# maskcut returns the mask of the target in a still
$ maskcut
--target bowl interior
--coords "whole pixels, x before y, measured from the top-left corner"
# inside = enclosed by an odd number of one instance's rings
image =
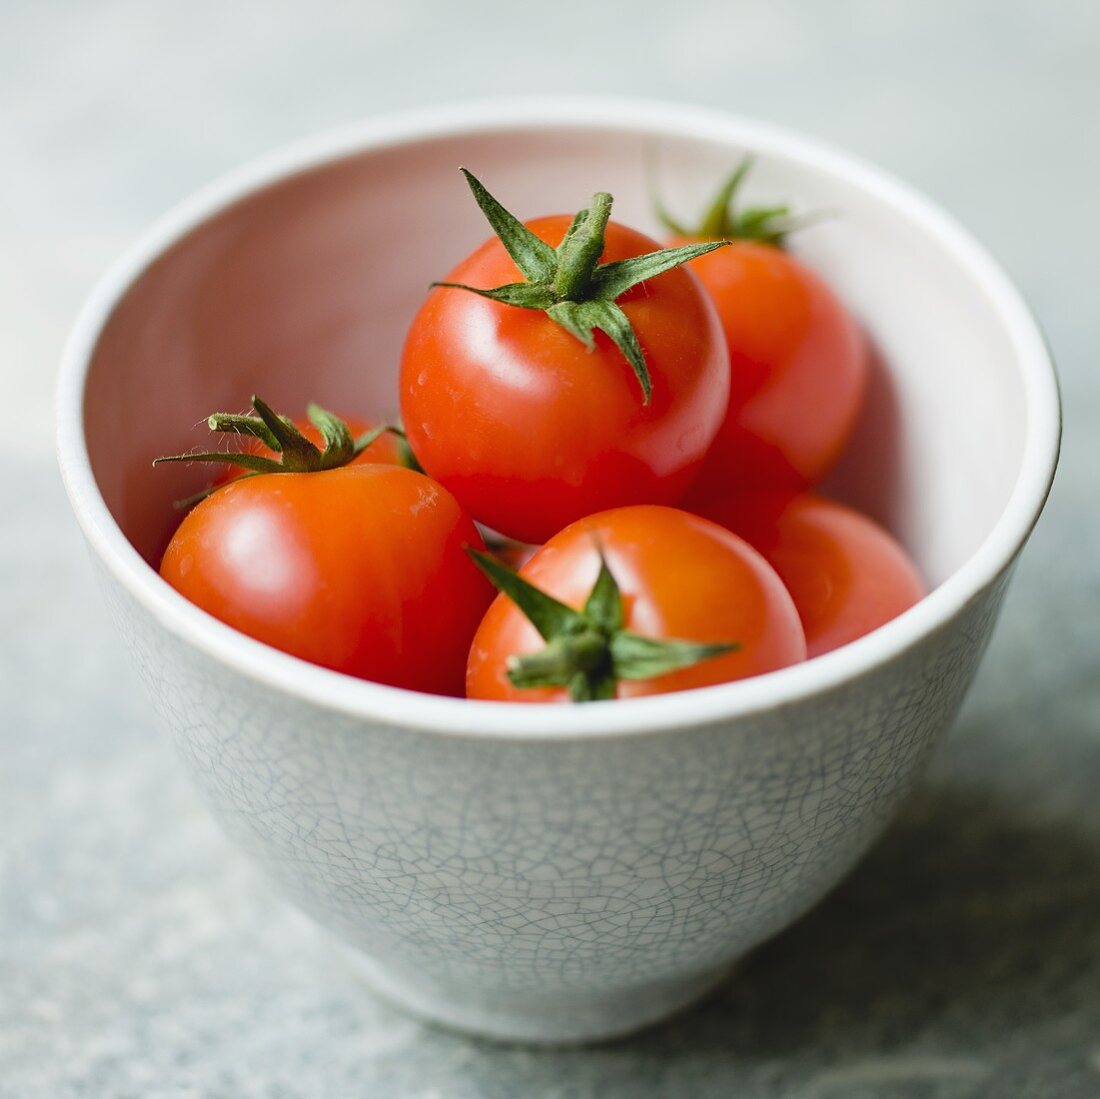
[[[141,274],[114,309],[95,347],[85,391],[85,428],[93,473],[110,510],[134,547],[155,563],[176,520],[170,501],[200,489],[210,474],[200,467],[149,467],[154,456],[208,446],[205,418],[212,410],[243,410],[254,389],[279,408],[298,413],[309,400],[365,417],[395,415],[397,364],[405,330],[429,283],[488,235],[486,227],[456,168],[466,164],[519,216],[577,210],[600,188],[614,193],[616,218],[656,233],[648,197],[647,163],[657,152],[661,188],[670,207],[692,215],[745,151],[757,154],[747,197],[788,200],[799,210],[824,210],[833,215],[796,235],[792,248],[826,277],[859,316],[875,350],[876,368],[869,399],[853,443],[826,488],[886,523],[913,552],[931,584],[940,584],[980,546],[1005,507],[1020,468],[1025,436],[1024,390],[1017,353],[994,304],[964,265],[904,209],[879,192],[863,174],[809,161],[767,138],[743,142],[592,126],[546,125],[413,140],[331,160],[244,196],[191,229]]]

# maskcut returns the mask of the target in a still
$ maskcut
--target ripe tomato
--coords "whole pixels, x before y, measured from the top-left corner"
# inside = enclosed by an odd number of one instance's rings
[[[751,493],[742,495],[728,494],[702,509],[703,514],[744,538],[768,560],[788,588],[803,622],[809,657],[829,652],[874,630],[908,609],[925,595],[925,586],[915,565],[894,538],[872,520],[838,503],[810,494]]]
[[[401,366],[401,411],[412,448],[428,473],[449,488],[477,519],[506,535],[527,542],[540,542],[578,518],[615,505],[676,502],[688,487],[720,425],[727,402],[729,379],[727,354],[715,310],[691,274],[677,267],[624,291],[616,300],[635,332],[653,384],[648,403],[622,350],[602,331],[595,331],[593,349],[539,308],[521,308],[450,287],[433,289],[409,329]],[[483,289],[516,282],[520,270],[500,240],[493,237],[453,270],[447,280]],[[611,221],[606,228],[600,262],[611,263],[651,252],[658,244],[640,233]],[[570,216],[550,216],[526,222],[527,229],[546,245],[557,246],[572,226]]]
[[[736,649],[651,678],[632,679],[613,674],[614,697],[630,697],[656,694],[715,684],[775,670],[805,659],[805,641],[794,603],[773,570],[747,543],[714,523],[671,507],[636,506],[608,511],[580,520],[554,536],[532,556],[518,576],[576,611],[584,608],[601,572],[601,553],[618,588],[623,628],[644,638],[738,645]],[[501,593],[485,615],[470,649],[466,685],[469,698],[533,702],[563,702],[570,697],[563,687],[518,687],[509,679],[509,664],[551,647],[513,600]]]
[[[304,473],[268,473],[233,481],[203,500],[186,516],[170,543],[161,564],[161,576],[197,606],[248,635],[298,657],[338,671],[387,684],[440,694],[461,694],[468,647],[493,590],[468,557],[463,547],[483,544],[475,526],[451,494],[422,474],[390,465],[365,464]]]
[[[852,430],[861,405],[868,371],[866,342],[850,313],[823,280],[796,258],[772,245],[736,239],[731,246],[701,256],[692,268],[718,309],[730,354],[731,386],[727,415],[692,491],[693,500],[704,500],[734,487],[800,490],[820,480],[838,458]]]
[[[409,466],[407,446],[400,437],[389,431],[384,431],[381,435],[354,457],[349,464],[366,463],[375,463]],[[240,436],[239,452],[272,457],[275,453],[259,439],[248,436]],[[314,446],[323,447],[324,441],[320,428],[307,419],[295,420],[295,426]],[[249,471],[228,461],[212,478],[212,485],[221,485]],[[359,438],[380,425],[348,416],[345,421],[353,436]]]

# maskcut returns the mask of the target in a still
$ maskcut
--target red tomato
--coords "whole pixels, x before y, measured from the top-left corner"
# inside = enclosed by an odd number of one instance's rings
[[[715,684],[772,671],[805,659],[805,642],[796,609],[774,570],[745,542],[712,522],[668,507],[636,506],[612,510],[578,521],[547,541],[519,572],[521,576],[556,599],[578,610],[583,606],[599,574],[601,549],[621,592],[625,628],[648,638],[739,643],[737,650],[655,678],[619,681],[617,697],[653,695]],[[499,595],[483,619],[470,650],[466,684],[469,698],[530,702],[560,702],[569,698],[564,688],[516,688],[507,677],[508,659],[540,651],[546,644],[526,617],[508,597]]]
[[[393,465],[407,465],[402,441],[390,431],[385,431],[348,464],[377,463]],[[261,440],[251,436],[242,435],[237,437],[240,441],[237,447],[239,451],[268,457],[274,454]],[[311,442],[323,450],[325,444],[320,431],[309,419],[295,420],[295,426]],[[227,461],[226,465],[216,473],[211,484],[221,485],[249,471]],[[348,417],[345,421],[355,438],[361,437],[379,425]]]
[[[881,527],[868,518],[840,504],[808,493],[792,497],[769,492],[726,496],[711,502],[701,513],[743,537],[768,560],[790,591],[803,623],[809,657],[829,652],[874,630],[908,609],[926,594],[919,571],[899,544]]]
[[[747,241],[738,241],[694,260],[691,266],[717,307],[730,352],[731,389],[727,415],[692,491],[692,500],[704,500],[734,487],[800,490],[820,480],[838,458],[852,430],[861,405],[868,371],[866,342],[852,317],[823,280],[791,255],[773,246]]]
[[[690,273],[677,267],[628,291],[617,300],[638,335],[652,378],[652,399],[645,405],[636,377],[620,350],[600,331],[593,351],[542,312],[514,307],[451,288],[434,289],[413,321],[402,357],[400,408],[412,448],[427,472],[449,488],[478,520],[522,542],[540,542],[576,519],[609,507],[637,503],[674,503],[686,491],[722,421],[730,383],[727,356],[716,312]],[[486,288],[518,280],[518,268],[495,237],[455,268],[446,280]],[[612,222],[607,225],[603,263],[640,255],[660,247],[645,235]],[[556,247],[572,220],[569,216],[552,216],[526,223],[535,236]]]
[[[164,579],[197,606],[250,636],[315,664],[382,683],[440,694],[461,694],[468,645],[492,596],[492,588],[469,559],[464,546],[483,544],[473,523],[450,493],[420,473],[388,465],[364,464],[318,472],[262,474],[229,483],[202,501],[186,516],[170,543],[159,570]]]

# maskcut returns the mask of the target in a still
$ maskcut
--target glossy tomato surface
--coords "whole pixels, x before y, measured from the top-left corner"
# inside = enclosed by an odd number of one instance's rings
[[[712,502],[703,513],[735,532],[759,550],[777,572],[789,590],[803,622],[809,657],[824,654],[867,634],[907,610],[924,596],[926,589],[918,569],[898,542],[877,523],[848,507],[812,494],[754,493],[729,496]]]
[[[461,694],[468,647],[493,590],[466,555],[465,545],[482,546],[476,527],[451,494],[422,474],[392,466],[365,463],[317,473],[265,474],[231,482],[202,501],[187,515],[169,544],[160,569],[163,578],[196,605],[253,638],[325,667],[382,683],[441,694]]]
[[[520,572],[523,577],[569,606],[582,607],[599,573],[601,547],[622,594],[625,628],[648,637],[740,644],[739,650],[654,679],[619,682],[618,698],[658,694],[716,684],[773,671],[804,659],[806,651],[802,628],[792,599],[771,567],[748,544],[720,526],[692,514],[666,507],[637,506],[611,510],[574,523],[539,548]],[[540,650],[545,643],[515,604],[501,594],[492,604],[474,638],[467,673],[467,695],[472,698],[529,702],[568,701],[564,689],[514,688],[506,676],[508,658]]]
[[[383,433],[348,464],[377,463],[395,465],[406,465],[402,444],[396,435],[388,431]],[[251,436],[241,435],[234,438],[234,449],[253,454],[269,457],[277,457],[261,440]],[[295,426],[313,444],[323,450],[325,445],[320,431],[311,421],[295,420]],[[223,484],[249,471],[241,467],[228,462],[212,479],[212,484]],[[353,437],[358,438],[375,428],[378,424],[350,417],[344,419]]]
[[[427,472],[452,490],[474,517],[509,537],[539,543],[580,517],[617,505],[676,502],[692,480],[724,417],[729,387],[728,358],[716,312],[690,273],[679,267],[638,286],[617,299],[639,337],[652,378],[652,399],[647,406],[632,368],[609,338],[598,332],[593,352],[543,313],[498,303],[459,289],[433,289],[412,324],[403,353],[400,384],[402,415],[412,448]],[[521,280],[520,272],[495,237],[451,271],[446,280],[486,288]],[[604,263],[659,249],[654,240],[613,222],[607,226]],[[554,215],[527,223],[537,236],[556,247],[572,219]]]
[[[724,492],[731,487],[801,490],[819,481],[837,460],[854,426],[866,386],[868,363],[866,341],[846,307],[820,277],[793,256],[775,247],[746,241],[739,241],[694,260],[692,269],[717,307],[730,353],[731,389],[727,414],[691,496],[697,501]]]

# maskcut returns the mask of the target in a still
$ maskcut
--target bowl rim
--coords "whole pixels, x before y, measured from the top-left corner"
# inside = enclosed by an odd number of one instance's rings
[[[228,173],[187,198],[154,223],[103,275],[80,311],[62,355],[56,399],[58,461],[70,502],[88,541],[113,578],[163,626],[184,641],[259,684],[346,716],[400,728],[468,737],[563,740],[643,734],[741,718],[802,701],[858,678],[897,658],[952,619],[1011,566],[1038,519],[1052,484],[1060,446],[1061,414],[1057,375],[1041,330],[1017,289],[989,253],[953,218],[908,185],[859,158],[781,126],[706,107],[645,99],[592,96],[547,96],[468,101],[379,115],[294,142]],[[910,610],[869,635],[821,657],[755,678],[693,690],[590,706],[538,705],[446,698],[373,683],[317,666],[251,639],[194,606],[162,580],[130,544],[107,507],[93,476],[84,431],[84,391],[88,368],[105,325],[130,287],[165,251],[200,224],[247,196],[284,179],[352,156],[433,139],[521,129],[613,129],[625,132],[726,142],[799,161],[857,184],[902,215],[950,254],[984,292],[1017,351],[1024,391],[1026,437],[1017,479],[1002,514],[978,548],[947,579]]]

